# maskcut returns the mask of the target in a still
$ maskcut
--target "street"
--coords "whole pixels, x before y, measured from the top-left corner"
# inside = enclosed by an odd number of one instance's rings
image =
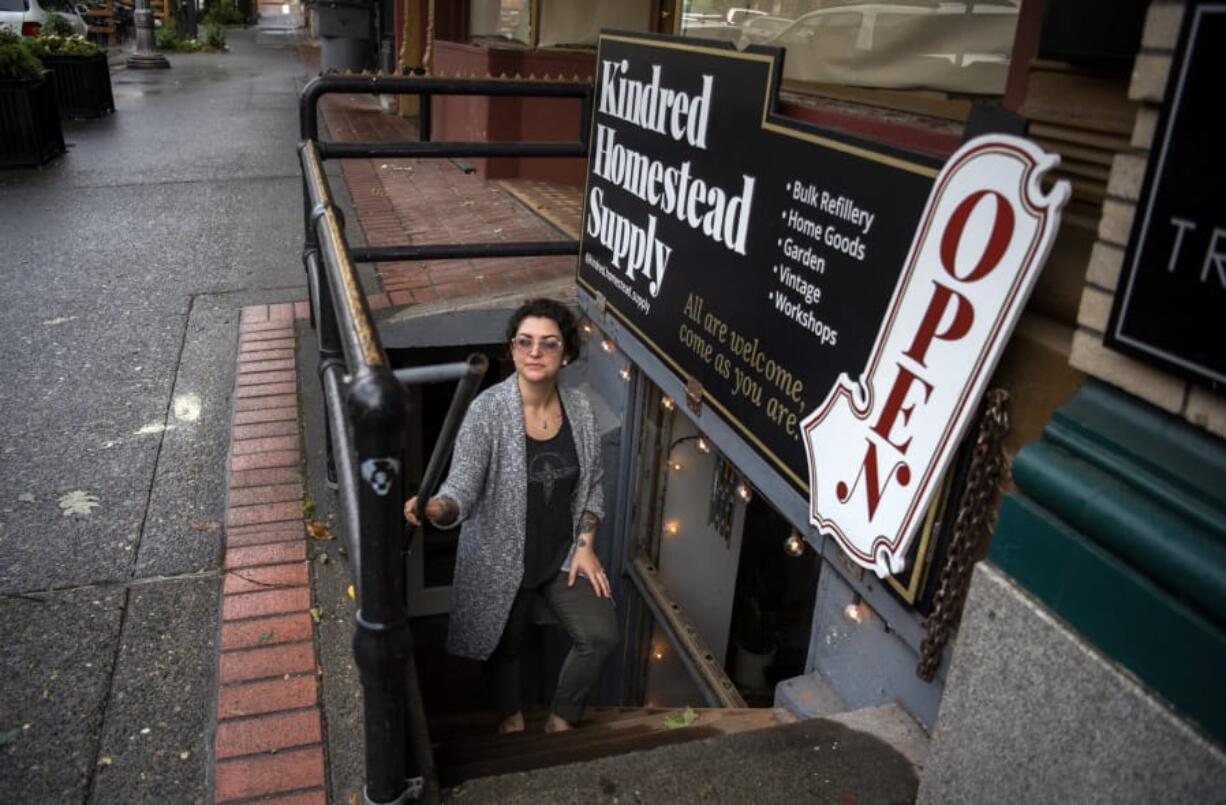
[[[43,168],[0,171],[0,286],[4,379],[0,387],[0,729],[0,802],[204,802],[210,789],[219,615],[227,453],[240,311],[243,305],[303,300],[301,187],[296,156],[298,91],[307,77],[292,35],[252,29],[228,31],[230,54],[171,54],[171,70],[112,72],[117,112],[103,119],[64,122],[68,153]]]

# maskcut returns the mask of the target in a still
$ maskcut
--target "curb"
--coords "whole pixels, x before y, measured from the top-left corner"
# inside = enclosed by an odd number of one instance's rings
[[[218,660],[217,727],[214,744],[214,803],[273,796],[272,802],[302,804],[327,802],[321,707],[304,521],[294,321],[308,315],[307,302],[245,306],[241,318],[228,473],[221,636]]]

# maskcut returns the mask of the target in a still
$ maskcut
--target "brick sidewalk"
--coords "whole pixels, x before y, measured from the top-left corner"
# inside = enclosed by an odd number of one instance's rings
[[[323,740],[304,523],[294,320],[307,316],[306,303],[247,306],[242,314],[229,465],[222,615],[215,746],[215,802],[228,802],[275,794],[289,794],[276,803],[326,803]]]
[[[535,214],[497,184],[465,172],[447,159],[421,159],[403,160],[357,159],[342,161],[343,174],[355,206],[361,231],[370,245],[564,240],[566,236]],[[391,305],[423,303],[515,289],[526,284],[561,279],[575,275],[574,257],[501,258],[497,259],[381,263],[376,270]],[[320,110],[331,136],[338,140],[417,140],[417,128],[411,121],[381,111],[372,97],[333,95],[324,98]]]

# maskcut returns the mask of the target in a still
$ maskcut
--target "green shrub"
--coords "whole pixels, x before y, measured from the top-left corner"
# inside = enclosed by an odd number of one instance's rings
[[[0,45],[19,44],[22,42],[22,37],[12,30],[6,27],[0,27]]]
[[[212,50],[217,50],[222,51],[226,50],[226,36],[224,28],[219,24],[206,24],[204,42],[206,47]]]
[[[73,35],[74,31],[68,19],[63,15],[56,13],[49,14],[46,24],[42,28],[40,33],[54,35],[60,37],[69,37]]]
[[[205,25],[217,25],[221,26],[232,25],[244,25],[246,21],[234,0],[217,0],[208,9],[203,19]]]
[[[20,42],[7,42],[0,45],[0,80],[9,80],[32,81],[38,80],[42,75],[43,70],[42,65],[29,49]]]
[[[177,50],[177,46],[179,41],[178,32],[171,26],[165,25],[159,28],[155,28],[154,33],[155,47],[160,50],[173,51]]]

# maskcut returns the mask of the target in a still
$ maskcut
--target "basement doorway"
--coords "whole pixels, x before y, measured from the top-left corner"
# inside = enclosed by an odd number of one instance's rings
[[[719,452],[684,413],[653,384],[645,381],[630,571],[645,605],[629,632],[634,635],[633,672],[628,674],[627,700],[650,707],[710,706],[713,694],[721,694],[723,706],[771,707],[777,682],[804,674],[821,560],[766,498],[758,494],[733,462]]]

